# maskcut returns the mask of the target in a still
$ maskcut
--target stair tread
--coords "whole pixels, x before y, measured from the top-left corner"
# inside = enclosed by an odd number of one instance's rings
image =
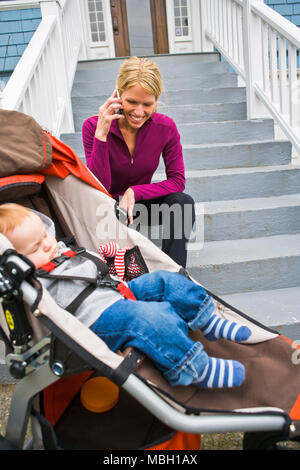
[[[150,55],[144,56],[150,60],[155,60],[159,64],[167,60],[182,59],[185,64],[190,61],[194,62],[198,60],[198,63],[201,64],[216,63],[221,64],[220,58],[220,54],[217,52],[189,52],[185,53],[178,52],[169,54]],[[97,68],[97,65],[102,65],[106,63],[121,63],[124,61],[124,57],[111,57],[113,58],[108,58],[80,60],[78,63],[77,70],[82,70],[87,68],[89,69],[92,67]]]
[[[222,96],[222,100],[220,97],[220,102],[227,102],[226,99],[226,94],[231,96],[232,101],[229,101],[233,103],[238,102],[232,99],[232,94],[237,95],[237,100],[241,100],[241,94],[244,100],[246,97],[246,89],[243,87],[226,87],[214,88],[212,87],[206,88],[196,87],[198,88],[182,89],[166,91],[163,91],[160,100],[162,100],[166,97],[171,97],[175,95],[180,95],[184,96],[191,93],[201,95],[205,94],[206,96],[216,94]],[[84,97],[98,99],[102,100],[107,99],[108,95],[104,93],[95,93],[95,88],[91,89],[90,94],[84,93],[82,94],[78,88],[79,87],[73,87],[72,94],[72,99],[75,99]],[[207,104],[215,104],[214,100],[213,102],[207,102]],[[218,100],[216,103],[218,104],[219,102]]]
[[[189,244],[188,266],[202,266],[228,264],[252,261],[257,260],[272,259],[276,258],[300,256],[300,234],[295,234],[277,235],[252,239],[226,240],[209,242],[205,242],[202,249],[197,249],[197,244]]]
[[[221,296],[223,300],[248,315],[255,320],[260,322],[269,327],[274,328],[280,332],[284,332],[292,340],[300,339],[300,286],[287,288],[248,292],[230,294]]]
[[[203,127],[208,126],[210,127],[214,125],[220,126],[222,125],[226,126],[231,125],[243,125],[267,123],[271,124],[274,122],[273,119],[267,118],[262,118],[258,119],[254,119],[250,120],[245,119],[241,120],[222,121],[210,122],[200,122],[186,123],[182,123],[180,124],[180,128],[186,127],[201,126]],[[65,133],[60,136],[65,137],[67,136],[74,137],[81,135],[81,131],[77,131],[75,132],[69,133]],[[268,138],[267,137],[266,141],[270,141],[272,139]],[[248,142],[253,141],[251,138]],[[234,144],[234,142],[230,143]],[[242,142],[245,143],[245,141]]]
[[[280,145],[283,143],[285,144],[290,142],[287,140],[279,140],[267,139],[265,140],[252,140],[240,142],[218,142],[214,143],[192,144],[184,144],[183,143],[182,148],[187,150],[190,149],[202,149],[209,148],[207,149],[216,148],[221,148],[225,147],[227,148],[240,146],[244,146],[270,144]]]
[[[208,201],[203,203],[197,202],[195,204],[196,212],[202,213],[203,206],[206,214],[211,214],[223,212],[248,211],[256,211],[268,209],[274,209],[282,207],[289,207],[300,206],[300,193],[298,194],[285,195],[270,197],[265,197],[238,199],[234,200],[214,201]]]
[[[195,70],[195,72],[187,74],[185,70],[181,71],[183,75],[177,73],[172,70],[165,72],[161,72],[161,76],[163,80],[175,80],[179,78],[182,78],[188,74],[188,78],[206,77],[210,76],[219,75],[229,75],[233,77],[237,77],[237,74],[224,70],[220,69],[212,72],[205,70]],[[92,80],[89,80],[89,84],[90,82],[96,83],[111,82],[112,79],[109,76],[107,79],[107,74],[105,70],[102,71],[105,72],[106,76],[103,80],[100,75],[95,81],[92,73],[91,76]],[[80,74],[76,80],[76,74],[74,83],[87,83],[84,81],[80,82]],[[98,73],[102,70],[100,69],[93,69]]]
[[[292,171],[300,169],[300,165],[287,164],[282,165],[275,165],[251,167],[226,168],[222,168],[203,170],[186,170],[185,173],[186,179],[193,178],[206,178],[212,176],[236,175],[241,174],[266,173],[276,172],[281,171]],[[156,172],[152,180],[159,180],[164,177],[164,173]]]

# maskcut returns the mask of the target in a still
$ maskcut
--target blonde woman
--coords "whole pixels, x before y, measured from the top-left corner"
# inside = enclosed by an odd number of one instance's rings
[[[167,116],[156,112],[157,103],[162,91],[162,80],[157,64],[145,58],[132,57],[122,62],[116,84],[116,89],[108,99],[99,109],[99,114],[88,119],[84,122],[82,130],[83,142],[88,167],[116,200],[120,200],[119,207],[127,211],[129,223],[133,223],[135,203],[147,208],[147,222],[149,226],[153,223],[153,205],[155,204],[159,214],[159,221],[164,227],[162,250],[184,268],[187,256],[186,246],[195,218],[193,198],[183,192],[185,187],[185,173],[180,135],[173,120]],[[152,177],[158,166],[161,155],[165,161],[166,179],[160,182],[152,183]],[[164,212],[160,210],[163,204],[171,209]]]

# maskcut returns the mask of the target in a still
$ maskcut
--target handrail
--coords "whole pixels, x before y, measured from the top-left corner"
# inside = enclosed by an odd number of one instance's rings
[[[300,38],[300,29],[260,0],[201,0],[202,39],[203,51],[210,51],[215,47],[244,81],[247,92],[247,119],[252,119],[271,116],[281,129],[285,135],[293,143],[293,154],[300,156],[300,82],[297,73],[297,60],[299,60]]]
[[[83,48],[84,40],[81,17],[80,0],[41,0],[37,1],[25,0],[25,2],[6,2],[0,5],[0,10],[15,8],[41,7],[42,20],[14,70],[0,97],[0,107],[10,110],[17,110],[34,117],[41,126],[59,137],[62,132],[74,132],[73,114],[70,95],[75,71],[80,54]]]
[[[281,35],[285,36],[287,40],[295,45],[295,47],[300,48],[300,28],[298,27],[269,7],[267,5],[258,3],[259,4],[252,4],[251,8],[254,13],[270,25],[274,29],[280,33]]]

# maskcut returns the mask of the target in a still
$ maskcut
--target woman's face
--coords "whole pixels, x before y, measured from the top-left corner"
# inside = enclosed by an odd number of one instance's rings
[[[128,126],[132,129],[139,129],[151,116],[155,110],[157,100],[154,95],[148,93],[144,90],[140,84],[137,84],[127,89],[123,92],[121,96],[123,108],[123,112],[125,119],[122,124],[123,126],[123,123]]]

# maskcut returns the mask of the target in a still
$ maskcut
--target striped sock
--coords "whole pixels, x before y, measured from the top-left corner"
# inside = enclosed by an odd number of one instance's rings
[[[239,362],[234,360],[229,360],[209,357],[209,361],[199,379],[193,384],[201,388],[228,388],[240,386],[244,380],[245,376],[245,369],[243,365]]]
[[[246,341],[251,335],[251,331],[248,327],[239,325],[238,323],[228,320],[226,320],[217,315],[218,314],[213,313],[206,324],[201,327],[202,332],[207,339],[211,341],[214,341],[221,338],[236,342]]]

